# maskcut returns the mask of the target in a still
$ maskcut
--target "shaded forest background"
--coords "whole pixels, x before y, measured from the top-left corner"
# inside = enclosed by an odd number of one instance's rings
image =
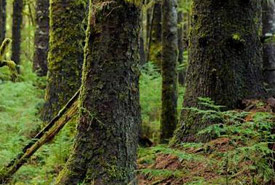
[[[186,82],[186,73],[188,66],[188,61],[201,61],[194,53],[190,53],[190,34],[192,27],[197,25],[191,25],[192,1],[188,0],[178,0],[176,8],[177,18],[173,29],[177,36],[177,54],[170,60],[176,60],[174,68],[169,63],[164,67],[162,60],[163,45],[161,41],[163,25],[162,9],[160,1],[145,0],[141,8],[139,42],[140,64],[137,68],[141,71],[139,81],[142,128],[139,134],[140,144],[138,151],[137,171],[139,184],[260,184],[274,184],[274,116],[275,100],[266,95],[263,99],[247,99],[242,102],[238,102],[239,106],[232,105],[233,110],[228,110],[223,107],[223,103],[230,105],[232,100],[219,102],[218,96],[215,102],[207,97],[199,97],[198,106],[191,103],[182,105],[184,101],[186,83],[193,84],[192,80]],[[62,47],[47,36],[49,27],[48,10],[49,5],[46,0],[34,0],[14,1],[6,0],[6,10],[1,6],[4,17],[0,22],[0,28],[5,21],[5,33],[1,33],[0,39],[12,38],[13,44],[6,57],[16,63],[17,76],[10,65],[0,67],[0,168],[5,166],[20,153],[23,147],[56,115],[79,88],[81,67],[76,61],[83,61],[83,51],[85,32],[79,31],[87,28],[88,12],[88,6],[75,4],[73,8],[68,8],[68,14],[62,14],[57,11],[51,15],[55,21],[53,27],[59,22],[62,28],[70,31],[68,38],[78,38],[78,42],[69,42]],[[37,184],[42,185],[53,184],[64,167],[73,149],[74,140],[77,130],[78,116],[74,115],[71,119],[54,139],[40,148],[13,176],[9,183],[17,185]],[[173,135],[176,120],[180,120],[182,110],[193,113],[199,117],[201,121],[202,129],[194,128],[194,132],[181,134],[180,127],[169,146],[168,141]],[[177,70],[170,77],[176,79],[177,88],[166,99],[172,98],[174,113],[162,111],[163,101],[162,96],[163,72],[165,71]],[[242,47],[242,36],[236,32],[230,41],[236,47]],[[272,93],[273,74],[267,74],[265,88]],[[56,48],[60,48],[61,53],[77,53],[72,57],[66,58],[67,64],[60,57]],[[59,29],[54,29],[52,39],[63,42],[59,35]],[[172,51],[176,40],[168,41],[166,46],[167,52]],[[73,69],[80,68],[74,71],[63,71],[59,73],[57,68],[65,68],[69,66]],[[264,40],[273,39],[267,30],[260,39]],[[56,97],[59,90],[69,94],[64,98]],[[67,16],[75,17],[70,23],[62,22]],[[197,141],[192,140],[190,136],[194,136],[200,130],[198,138],[204,138]],[[199,43],[207,46],[206,39],[203,35]],[[67,83],[54,80],[64,78],[64,73],[67,78]],[[198,64],[198,68],[189,68],[196,72],[204,68]],[[49,46],[44,43],[50,43],[53,48],[48,56]],[[225,91],[233,87],[222,89],[220,94],[225,95]],[[186,92],[189,98],[197,92]],[[55,76],[47,75],[49,69]],[[264,64],[269,72],[272,67]],[[164,129],[162,122],[169,122]],[[269,5],[273,11],[274,18],[274,4]],[[177,97],[177,101],[173,101],[173,94]],[[46,65],[48,60],[52,61],[50,65]],[[202,33],[193,31],[193,35]],[[170,21],[168,15],[166,23]],[[199,6],[196,0],[194,5]],[[22,20],[17,18],[22,15]],[[178,76],[172,76],[178,72]],[[238,52],[234,50],[237,57]],[[58,105],[56,99],[60,100]]]

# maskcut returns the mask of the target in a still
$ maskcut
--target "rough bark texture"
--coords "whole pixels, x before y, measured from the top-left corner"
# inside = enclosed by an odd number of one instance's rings
[[[80,98],[80,116],[77,134],[73,152],[65,167],[59,176],[56,184],[61,185],[83,184],[108,185],[119,185],[137,184],[136,175],[136,153],[138,138],[138,130],[141,119],[140,116],[139,95],[138,80],[139,73],[138,69],[139,55],[138,45],[139,23],[139,17],[140,11],[133,3],[127,3],[123,0],[110,1],[102,0],[93,1],[90,10],[90,17],[86,43],[84,68]]]
[[[16,64],[20,64],[20,59],[21,47],[20,49],[21,41],[21,28],[23,16],[22,14],[23,10],[23,0],[14,0],[13,5],[13,14],[12,19],[13,17],[12,34],[12,41],[13,39],[12,46],[12,59]]]
[[[79,88],[81,83],[81,72],[83,61],[84,52],[83,51],[83,43],[85,39],[85,33],[83,20],[85,19],[86,11],[85,11],[87,0],[50,0],[50,39],[49,44],[48,67],[48,84],[46,89],[45,104],[42,114],[42,119],[45,121],[49,121],[57,112],[70,98]]]
[[[177,74],[178,50],[177,14],[177,10],[176,8],[177,4],[176,0],[163,0],[162,9],[163,10],[162,15],[162,76],[162,102],[161,125],[161,139],[160,137],[162,143],[168,142],[168,139],[172,137],[177,124],[177,85],[178,81]]]
[[[265,1],[263,3],[263,12],[262,16],[263,20],[263,35],[266,39],[264,44],[263,55],[263,56],[264,78],[267,85],[267,89],[269,89],[271,94],[275,96],[275,44],[273,39],[268,39],[268,37],[270,37],[275,34],[275,6],[273,2]]]
[[[0,35],[0,42],[2,43],[5,37],[6,31],[6,0],[0,0],[0,30],[1,28]]]
[[[35,50],[33,62],[33,70],[40,76],[46,76],[47,74],[47,62],[49,43],[49,0],[37,0],[36,5],[36,22],[35,43]]]
[[[218,0],[193,0],[192,28],[191,35],[190,58],[186,81],[187,85],[183,107],[198,107],[198,97],[210,97],[217,104],[223,105],[229,108],[236,108],[242,99],[255,97],[263,94],[262,75],[262,54],[260,38],[261,34],[261,1],[255,0],[226,0],[222,1]],[[176,133],[175,142],[188,141],[193,141],[197,139],[195,135],[199,130],[206,127],[208,123],[202,123],[193,112],[182,110],[180,126]]]

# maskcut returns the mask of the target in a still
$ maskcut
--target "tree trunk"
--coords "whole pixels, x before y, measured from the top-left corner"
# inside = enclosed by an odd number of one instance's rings
[[[148,24],[148,18],[147,14],[148,10],[146,6],[148,4],[148,0],[144,0],[144,6],[142,7],[141,20],[141,27],[140,44],[143,44],[141,48],[140,47],[141,51],[140,53],[141,61],[141,65],[144,65],[148,60],[147,56],[148,52],[148,34],[147,30]]]
[[[140,14],[140,18],[141,26],[139,34],[139,49],[140,61],[140,65],[142,66],[147,62],[145,50],[144,31],[144,11],[143,9],[145,8],[142,8],[142,13]]]
[[[13,17],[12,34],[12,41],[13,39],[12,46],[12,59],[18,66],[20,63],[20,59],[21,49],[20,44],[21,46],[21,28],[23,16],[22,11],[23,13],[23,0],[14,0],[13,5],[13,14],[12,19]]]
[[[184,43],[183,32],[184,34],[183,25],[183,11],[179,11],[178,14],[178,47],[179,53],[178,62],[180,66],[181,64],[181,68],[183,68],[184,56],[183,57],[184,51]],[[178,78],[179,84],[181,84],[183,87],[184,83],[185,73],[185,69],[181,69],[179,72]]]
[[[1,28],[0,35],[0,43],[2,43],[4,41],[6,32],[6,0],[0,0],[0,30]]]
[[[118,185],[137,184],[136,175],[136,154],[138,138],[138,131],[141,120],[140,116],[139,95],[138,79],[139,75],[138,67],[139,57],[138,43],[139,37],[139,17],[140,11],[135,4],[129,3],[122,0],[111,1],[101,0],[93,3],[90,8],[90,15],[89,26],[87,32],[85,58],[81,92],[80,97],[80,116],[77,135],[75,141],[74,150],[66,166],[57,179],[57,185],[68,185],[85,183],[99,185]]]
[[[45,121],[49,121],[69,99],[80,87],[81,79],[81,72],[83,60],[83,43],[85,39],[85,33],[83,20],[85,19],[86,11],[85,11],[87,0],[52,0],[50,4],[50,40],[49,44],[48,67],[49,72],[48,77],[48,82],[46,90],[45,105],[42,114],[42,119]]]
[[[40,76],[46,76],[47,74],[47,62],[49,43],[49,0],[37,0],[36,5],[36,22],[35,43],[35,50],[33,62],[33,70]]]
[[[162,9],[162,53],[162,102],[161,125],[161,137],[160,139],[162,143],[168,142],[168,139],[172,137],[177,124],[177,86],[178,80],[177,73],[178,51],[177,13],[177,9],[176,8],[177,4],[176,0],[163,0]]]
[[[153,61],[155,63],[159,64],[160,67],[161,65],[161,54],[162,46],[161,42],[162,32],[162,9],[161,2],[156,2],[154,6],[153,13],[152,22],[149,39],[149,52],[148,57],[149,61]]]
[[[263,35],[265,39],[266,37],[263,50],[263,59],[264,75],[265,81],[267,85],[267,89],[269,90],[272,95],[275,95],[275,44],[272,38],[270,37],[274,36],[275,32],[275,7],[274,2],[264,1],[263,4],[263,12],[262,16],[263,20]]]
[[[189,65],[186,82],[187,84],[183,107],[203,107],[198,106],[198,97],[209,97],[217,104],[223,105],[230,109],[237,108],[243,99],[256,97],[262,95],[264,90],[262,80],[262,46],[260,41],[261,9],[261,1],[255,0],[233,0],[229,1],[207,0],[193,0],[191,39]],[[195,134],[202,129],[206,127],[209,123],[202,123],[194,113],[190,111],[183,110],[181,117],[180,127],[176,133],[175,142],[202,140],[207,138],[196,138]]]

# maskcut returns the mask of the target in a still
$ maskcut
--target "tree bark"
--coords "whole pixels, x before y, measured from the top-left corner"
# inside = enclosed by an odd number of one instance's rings
[[[177,73],[178,51],[178,43],[177,20],[177,10],[176,8],[177,4],[177,0],[163,0],[162,9],[163,10],[162,15],[162,76],[162,102],[161,125],[161,137],[160,139],[162,143],[168,142],[168,139],[172,137],[177,124],[177,88],[178,78]]]
[[[89,24],[87,32],[84,67],[81,92],[80,97],[80,116],[77,135],[75,141],[74,150],[65,167],[57,179],[56,185],[68,185],[84,183],[99,185],[118,185],[137,184],[136,175],[136,154],[138,138],[138,131],[141,120],[140,116],[139,93],[138,81],[139,73],[138,67],[139,57],[138,43],[139,37],[139,18],[140,10],[135,4],[119,0],[113,1],[99,0],[93,2],[90,8]]]
[[[264,1],[263,4],[263,12],[262,16],[263,20],[263,37],[266,38],[265,41],[263,49],[263,59],[264,75],[264,79],[267,85],[267,89],[269,90],[271,95],[275,95],[275,44],[272,38],[270,37],[274,36],[275,32],[275,6],[274,2]]]
[[[152,22],[149,39],[149,52],[148,57],[149,61],[152,61],[160,66],[161,66],[161,56],[162,46],[161,42],[162,34],[162,7],[161,2],[156,2],[154,6],[153,13]]]
[[[12,34],[12,41],[13,39],[12,46],[12,59],[18,66],[20,63],[20,59],[21,49],[20,44],[21,46],[21,29],[23,17],[23,0],[14,0],[13,5],[13,14],[12,19],[13,17]],[[19,72],[19,69],[18,70]]]
[[[48,82],[46,90],[45,103],[44,108],[42,111],[42,119],[45,121],[49,121],[58,111],[80,87],[81,81],[81,72],[83,61],[84,52],[83,51],[83,45],[85,38],[85,33],[83,20],[85,19],[86,11],[85,11],[87,0],[52,0],[50,4],[50,36],[48,60],[48,68],[49,72],[48,77]]]
[[[2,43],[4,41],[6,32],[6,0],[0,0],[0,30],[1,28],[0,35],[0,43]]]
[[[49,43],[49,0],[37,0],[36,5],[36,22],[35,43],[35,50],[33,62],[33,69],[38,75],[39,76],[46,76],[48,68],[47,67],[47,62]]]
[[[183,68],[184,56],[183,57],[184,51],[184,40],[183,36],[184,32],[183,25],[183,11],[180,10],[178,13],[178,47],[179,53],[178,62],[180,66],[181,64],[181,68]],[[184,84],[185,73],[185,69],[181,69],[179,72],[178,77],[179,84],[183,86]]]
[[[186,107],[196,107],[203,108],[198,105],[198,97],[208,97],[215,101],[216,104],[223,105],[230,109],[238,108],[241,100],[248,98],[259,97],[264,93],[262,73],[262,46],[260,41],[261,17],[261,1],[253,0],[233,0],[229,1],[207,0],[193,0],[192,24],[189,66],[186,81],[187,86],[183,106]],[[176,133],[174,142],[179,143],[183,141],[188,141],[205,140],[208,138],[196,138],[196,133],[207,126],[210,123],[203,123],[194,112],[183,110],[181,117],[180,126]]]

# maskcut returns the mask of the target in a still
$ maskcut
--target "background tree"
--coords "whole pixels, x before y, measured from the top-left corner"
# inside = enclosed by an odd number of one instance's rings
[[[149,39],[148,44],[149,46],[148,57],[147,57],[149,61],[153,61],[155,63],[159,64],[159,66],[161,66],[160,61],[161,63],[161,55],[162,45],[161,41],[162,35],[162,5],[161,1],[156,1],[152,9],[152,17],[150,25],[152,25],[150,27],[148,39]]]
[[[12,59],[17,65],[20,64],[20,59],[21,49],[20,44],[21,46],[21,29],[23,17],[22,12],[23,14],[23,0],[14,0],[13,5],[12,28],[12,41],[13,39],[12,46]]]
[[[89,27],[87,33],[84,68],[80,101],[80,116],[77,134],[73,153],[67,163],[66,167],[60,175],[56,184],[65,185],[77,184],[83,182],[87,183],[115,185],[120,184],[136,184],[136,159],[138,131],[140,120],[139,94],[138,79],[139,74],[138,67],[139,58],[138,54],[139,26],[139,20],[140,10],[135,4],[121,0],[111,1],[102,0],[92,3],[90,10],[90,14]]]
[[[161,142],[163,143],[168,141],[168,139],[172,137],[177,124],[177,85],[178,81],[177,74],[178,50],[177,13],[177,9],[176,8],[177,4],[177,0],[163,0],[162,9],[162,70],[162,79],[163,77],[162,86],[162,102],[161,125]]]
[[[49,43],[49,0],[37,0],[36,5],[36,22],[35,43],[35,51],[33,61],[33,70],[36,71],[39,76],[46,76],[47,72],[47,62]]]
[[[0,0],[0,30],[1,28],[0,35],[0,42],[4,42],[3,41],[5,37],[6,31],[6,0]]]
[[[179,84],[183,85],[184,83],[185,69],[183,67],[184,59],[184,28],[183,29],[184,21],[184,14],[182,9],[179,9],[178,12],[178,52],[179,50],[178,58],[178,62],[181,68],[182,68],[179,72],[178,74],[178,78]],[[181,4],[180,0],[178,4]]]
[[[272,93],[274,96],[275,91],[275,44],[272,38],[272,37],[275,33],[275,5],[273,1],[269,1],[265,0],[264,2],[263,0],[263,11],[262,15],[263,23],[263,37],[266,38],[265,41],[263,49],[263,59],[264,75],[265,81],[267,84],[267,89],[271,90],[271,95]]]
[[[81,81],[81,73],[83,57],[83,43],[85,39],[85,33],[83,20],[85,19],[85,11],[87,0],[52,0],[50,4],[50,38],[49,45],[48,68],[49,72],[45,98],[45,105],[42,114],[43,121],[50,120],[71,97],[79,89]]]
[[[225,105],[227,109],[240,107],[240,101],[244,99],[262,95],[263,91],[261,66],[262,62],[262,49],[260,40],[261,10],[261,1],[254,1],[233,0],[229,1],[199,0],[193,0],[192,24],[189,66],[186,81],[187,85],[183,107],[198,107],[198,97],[210,97],[217,104]],[[197,116],[190,111],[182,110],[180,126],[175,136],[176,142],[196,140],[195,135],[199,130],[206,127],[208,123],[198,122]]]

